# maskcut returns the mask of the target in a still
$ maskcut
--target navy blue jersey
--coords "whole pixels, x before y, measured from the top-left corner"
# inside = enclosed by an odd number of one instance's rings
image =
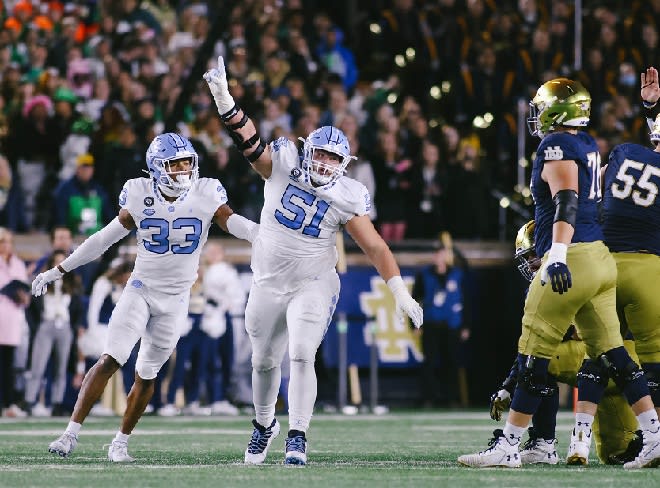
[[[660,199],[657,199],[660,182],[660,153],[640,145],[627,143],[616,146],[611,152],[604,179],[603,224],[606,245],[614,252],[623,251],[648,251],[660,256]]]
[[[538,147],[532,170],[531,189],[535,204],[535,248],[537,255],[541,256],[550,249],[552,242],[552,229],[555,212],[555,208],[548,183],[542,180],[541,173],[546,162],[569,160],[575,161],[578,167],[578,204],[575,229],[572,242],[591,242],[604,239],[598,217],[601,197],[599,171],[600,167],[600,157],[596,143],[593,137],[583,131],[573,134],[566,132],[556,132],[544,137]]]

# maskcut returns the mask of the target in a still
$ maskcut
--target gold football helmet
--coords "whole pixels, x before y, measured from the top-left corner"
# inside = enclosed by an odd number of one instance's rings
[[[515,242],[515,252],[514,257],[519,271],[524,278],[531,282],[536,272],[540,267],[541,263],[541,258],[536,255],[534,234],[535,224],[535,220],[531,220],[520,228],[517,234]]]
[[[588,124],[590,116],[591,98],[589,93],[580,82],[564,78],[556,78],[541,85],[536,94],[530,103],[530,115],[527,121],[529,131],[534,136],[544,137],[548,133],[561,126],[566,127],[582,127]]]

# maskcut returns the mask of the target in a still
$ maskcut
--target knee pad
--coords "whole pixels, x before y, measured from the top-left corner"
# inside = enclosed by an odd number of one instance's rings
[[[553,396],[557,390],[557,385],[553,376],[548,374],[549,359],[539,358],[532,356],[527,356],[520,366],[518,380],[518,386],[527,391],[534,396],[545,397]]]
[[[527,414],[533,414],[536,410],[544,397],[553,396],[557,390],[556,382],[549,381],[548,374],[549,359],[527,356],[519,354],[518,358],[519,366],[519,372],[517,385],[512,401],[511,408],[519,412]]]
[[[660,407],[660,363],[643,363],[642,367],[646,376],[648,389],[654,404],[656,407]]]
[[[642,370],[631,358],[623,346],[609,350],[600,356],[600,361],[608,368],[612,378],[626,397],[630,405],[632,405],[645,396],[649,394],[649,390],[646,378]]]
[[[596,404],[600,403],[604,392],[609,380],[609,369],[600,361],[596,361],[589,359],[585,359],[577,374],[578,400],[591,402]]]

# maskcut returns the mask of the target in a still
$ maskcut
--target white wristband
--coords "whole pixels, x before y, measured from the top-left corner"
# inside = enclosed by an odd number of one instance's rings
[[[549,263],[560,262],[566,264],[566,259],[568,246],[566,244],[558,242],[553,242],[551,247],[549,251],[548,258],[547,262]]]

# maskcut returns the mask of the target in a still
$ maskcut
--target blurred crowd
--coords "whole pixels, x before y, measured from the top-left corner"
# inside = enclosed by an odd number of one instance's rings
[[[247,217],[258,219],[262,201],[261,180],[248,167],[223,129],[200,74],[225,55],[233,96],[258,122],[262,139],[304,136],[321,124],[333,124],[345,131],[359,160],[350,167],[350,174],[367,185],[375,202],[372,218],[386,240],[436,237],[442,229],[461,239],[495,238],[497,202],[489,195],[492,189],[529,196],[518,183],[519,103],[526,103],[541,83],[556,76],[578,77],[594,97],[591,129],[597,137],[605,157],[610,147],[624,140],[644,141],[647,135],[637,107],[639,72],[657,60],[660,0],[583,1],[582,48],[576,61],[573,1],[561,0],[417,0],[345,1],[330,13],[327,3],[313,0],[179,1],[175,0],[63,1],[0,1],[0,224],[17,232],[44,231],[66,224],[76,235],[92,233],[109,219],[124,180],[143,175],[145,148],[154,135],[168,128],[189,136],[201,156],[201,176],[219,177],[228,190],[231,206]]]

